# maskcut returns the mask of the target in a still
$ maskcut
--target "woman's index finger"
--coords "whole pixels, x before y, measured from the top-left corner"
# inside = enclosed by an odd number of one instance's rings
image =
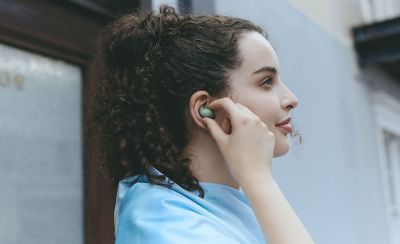
[[[242,113],[240,109],[237,106],[230,98],[226,97],[220,99],[218,99],[211,102],[208,106],[211,109],[217,109],[222,108],[227,112],[230,119],[231,119],[231,123],[237,125],[239,114]]]

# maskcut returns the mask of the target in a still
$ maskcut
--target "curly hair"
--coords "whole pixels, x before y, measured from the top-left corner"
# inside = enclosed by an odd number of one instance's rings
[[[256,31],[268,39],[267,33],[260,27],[247,20],[222,15],[183,16],[178,14],[172,6],[162,5],[157,13],[140,10],[120,16],[101,30],[96,40],[95,71],[96,78],[95,93],[91,109],[96,130],[103,165],[108,171],[115,187],[121,179],[134,175],[146,175],[151,183],[171,187],[171,181],[164,185],[165,176],[188,191],[198,190],[203,199],[204,191],[190,169],[190,158],[183,153],[191,138],[187,125],[186,111],[191,95],[198,90],[205,90],[212,96],[221,97],[229,92],[228,73],[240,66],[242,61],[238,50],[238,40],[244,32]],[[152,173],[152,166],[165,174],[161,176]]]

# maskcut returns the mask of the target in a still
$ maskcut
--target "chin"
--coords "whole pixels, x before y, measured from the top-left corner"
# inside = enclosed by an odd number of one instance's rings
[[[277,151],[275,154],[275,151],[273,156],[274,158],[282,156],[286,154],[289,150],[286,150],[282,151]]]
[[[288,137],[287,136],[284,138],[276,138],[279,140],[276,140],[274,151],[274,153],[273,157],[278,157],[284,155],[289,152],[290,146],[290,141]]]

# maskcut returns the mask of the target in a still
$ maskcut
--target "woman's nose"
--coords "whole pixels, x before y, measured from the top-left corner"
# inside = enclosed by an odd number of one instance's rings
[[[291,111],[289,110],[296,108],[298,104],[298,100],[296,96],[288,89],[287,88],[287,93],[285,97],[282,102],[282,106],[284,110],[286,110]]]

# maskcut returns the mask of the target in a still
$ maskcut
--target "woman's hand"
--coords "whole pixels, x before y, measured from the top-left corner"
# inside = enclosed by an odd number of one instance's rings
[[[220,109],[225,110],[225,115],[230,122],[231,133],[227,134],[219,125],[215,120],[208,118],[203,119],[211,135],[216,142],[227,164],[228,169],[233,178],[242,186],[265,179],[267,177],[271,176],[272,162],[273,154],[275,143],[275,135],[269,130],[267,125],[262,122],[260,118],[245,106],[234,102],[230,98],[226,97],[211,102],[207,107],[216,111]]]

